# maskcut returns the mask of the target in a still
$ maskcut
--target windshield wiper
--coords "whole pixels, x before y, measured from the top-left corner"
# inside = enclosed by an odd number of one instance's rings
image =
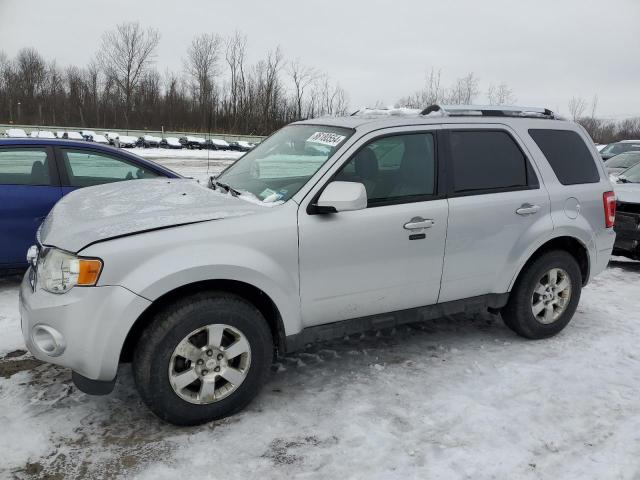
[[[217,180],[213,182],[214,187],[219,187],[224,189],[227,193],[231,193],[233,196],[237,196],[243,194],[239,190],[235,189],[229,185],[218,181]]]

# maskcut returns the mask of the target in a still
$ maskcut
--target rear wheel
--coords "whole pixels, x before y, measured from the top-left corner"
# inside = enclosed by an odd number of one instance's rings
[[[575,312],[580,298],[582,281],[580,269],[575,258],[566,251],[557,250],[543,254],[525,267],[517,280],[511,293],[507,304],[501,313],[505,324],[521,336],[532,339],[538,339],[550,337],[558,333],[569,323]]]
[[[164,420],[180,425],[195,425],[227,416],[240,410],[255,397],[268,376],[273,352],[273,345],[270,330],[263,316],[253,305],[239,297],[222,292],[203,292],[183,298],[159,312],[141,336],[134,354],[133,365],[134,378],[142,399],[154,413]]]

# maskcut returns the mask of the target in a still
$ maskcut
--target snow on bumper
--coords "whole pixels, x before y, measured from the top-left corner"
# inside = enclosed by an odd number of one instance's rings
[[[109,381],[115,378],[122,346],[128,332],[135,321],[151,302],[120,286],[86,287],[76,287],[64,294],[51,294],[37,287],[34,292],[29,282],[28,271],[21,284],[19,302],[22,331],[26,346],[33,355],[40,360],[69,368],[89,379],[105,381]]]

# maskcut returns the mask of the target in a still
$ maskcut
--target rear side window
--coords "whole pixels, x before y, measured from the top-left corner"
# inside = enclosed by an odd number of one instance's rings
[[[0,149],[0,184],[27,185],[51,185],[50,170],[47,151],[39,148],[33,149],[19,148],[21,149]]]
[[[451,156],[453,173],[453,189],[455,193],[475,193],[497,191],[502,191],[527,187],[527,176],[528,172],[526,158],[516,143],[508,133],[501,131],[461,131],[451,130],[450,135]]]
[[[529,133],[547,159],[558,179],[564,185],[569,185],[589,183],[596,183],[600,182],[600,176],[591,153],[583,140],[576,132],[567,130],[537,129],[530,129]]]

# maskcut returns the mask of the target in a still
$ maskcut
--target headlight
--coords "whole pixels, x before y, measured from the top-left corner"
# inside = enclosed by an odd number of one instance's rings
[[[70,253],[54,248],[44,248],[39,256],[37,272],[38,278],[38,283],[43,289],[52,293],[62,294],[66,292],[75,286],[91,286],[96,284],[102,268],[102,260],[96,259],[82,258]]]

